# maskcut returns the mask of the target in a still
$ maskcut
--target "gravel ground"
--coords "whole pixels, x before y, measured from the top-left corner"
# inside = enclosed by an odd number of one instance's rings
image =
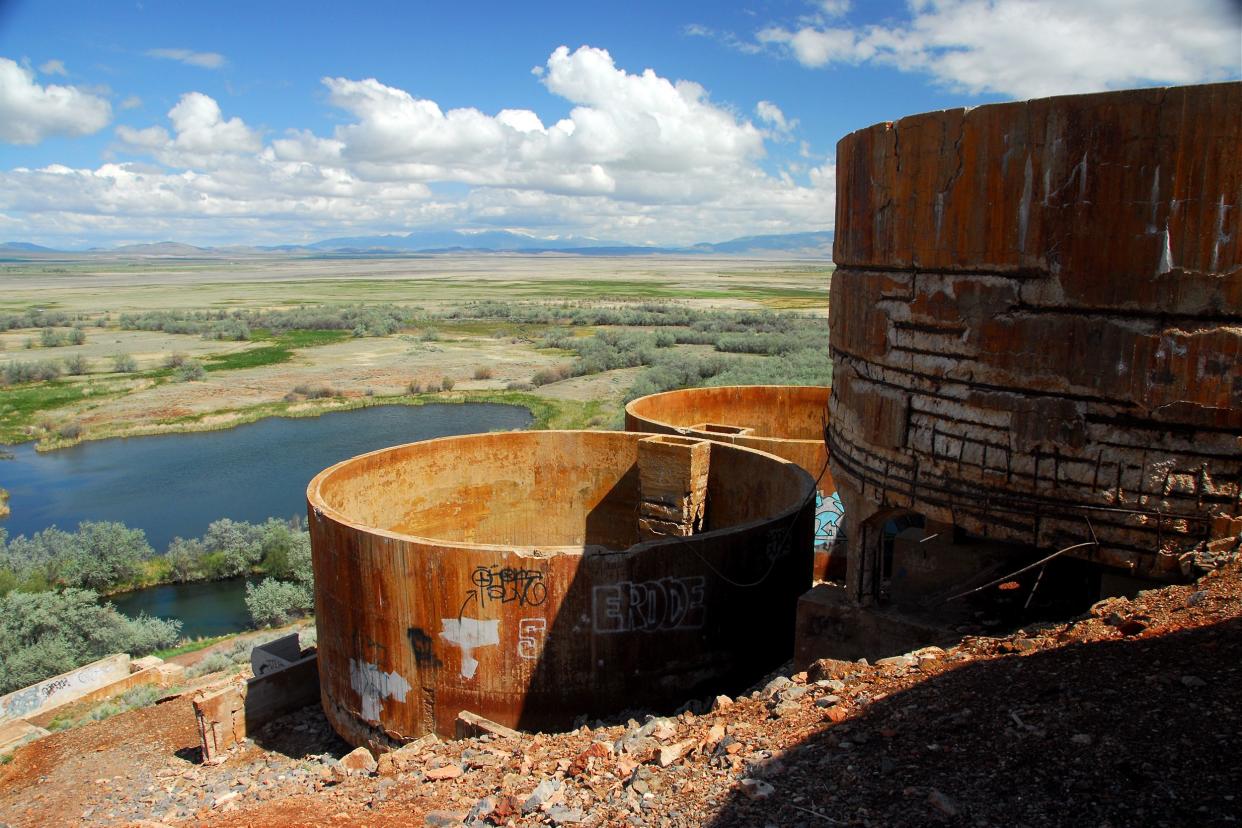
[[[1235,825],[1242,817],[1242,714],[1242,572],[1235,564],[1196,583],[1103,602],[1076,620],[1027,628],[1002,638],[969,638],[946,650],[930,648],[871,664],[821,661],[807,673],[776,673],[736,699],[694,700],[679,715],[590,724],[570,733],[420,742],[382,758],[376,770],[332,733],[318,708],[310,708],[274,723],[220,766],[200,765],[193,714],[185,697],[50,737],[25,748],[0,773],[0,818],[14,825],[107,824],[318,825],[517,825],[1034,826]]]

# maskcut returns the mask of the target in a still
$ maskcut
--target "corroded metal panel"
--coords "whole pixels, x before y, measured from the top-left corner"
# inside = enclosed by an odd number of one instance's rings
[[[905,509],[986,537],[1055,549],[1089,540],[1076,554],[1106,565],[1151,578],[1176,578],[1237,552],[1242,524],[1242,170],[1242,83],[1051,98],[929,113],[848,134],[838,145],[838,193],[830,324],[834,374],[830,429],[831,466],[845,505],[852,588],[860,599],[875,590],[862,565],[863,523]]]
[[[506,726],[533,729],[569,727],[578,715],[601,715],[632,707],[673,707],[696,694],[751,682],[791,653],[795,602],[811,581],[812,481],[798,466],[771,455],[734,446],[713,447],[707,524],[702,534],[638,543],[636,448],[643,435],[611,432],[515,432],[433,440],[364,455],[321,472],[308,488],[323,706],[334,727],[349,742],[384,750],[429,732],[452,735],[459,711],[468,710]],[[456,538],[446,539],[453,518]]]

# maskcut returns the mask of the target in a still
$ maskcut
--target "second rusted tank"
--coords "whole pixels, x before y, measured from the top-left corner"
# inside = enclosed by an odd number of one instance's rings
[[[599,716],[639,707],[670,709],[693,697],[740,689],[791,654],[796,599],[811,583],[812,479],[797,465],[763,452],[689,438],[610,432],[542,432],[476,434],[415,443],[355,457],[321,472],[308,487],[323,707],[329,720],[346,741],[383,751],[428,732],[451,734],[459,712],[467,710],[519,729],[567,729],[580,715]]]
[[[685,434],[755,448],[797,463],[817,480],[814,576],[820,580],[844,580],[846,572],[845,555],[837,552],[843,509],[830,473],[825,438],[831,389],[825,386],[725,386],[668,391],[635,399],[626,406],[625,419],[627,431]]]

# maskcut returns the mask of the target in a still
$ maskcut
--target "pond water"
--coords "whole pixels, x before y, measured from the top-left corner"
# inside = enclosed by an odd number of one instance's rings
[[[180,619],[183,623],[181,634],[189,638],[217,636],[247,629],[250,625],[250,619],[245,603],[245,579],[239,578],[219,581],[164,585],[108,597],[123,614],[133,617],[144,611],[149,615],[169,619]]]
[[[155,550],[162,553],[174,536],[201,536],[211,521],[224,517],[256,523],[271,517],[305,516],[305,489],[311,478],[324,468],[348,457],[393,445],[458,434],[525,428],[533,421],[530,412],[521,407],[491,404],[435,404],[420,406],[379,406],[306,418],[272,418],[228,430],[95,441],[52,452],[38,453],[30,443],[14,447],[12,460],[0,460],[0,487],[9,490],[12,515],[0,523],[11,537],[33,533],[53,525],[72,531],[81,520],[110,520],[143,529]],[[109,598],[121,612],[132,616],[144,611],[153,616],[182,619],[185,637],[212,636],[244,630],[251,624],[244,602],[245,579],[158,586]]]
[[[37,453],[31,442],[14,447],[12,460],[0,460],[0,487],[9,490],[12,515],[0,523],[10,536],[28,535],[52,525],[71,531],[81,521],[119,521],[144,531],[155,550],[162,553],[174,536],[200,536],[211,521],[224,517],[256,523],[271,517],[306,516],[305,489],[311,478],[326,467],[354,455],[393,445],[444,436],[528,427],[533,418],[525,408],[493,404],[434,404],[421,406],[379,406],[306,418],[271,418],[227,430],[94,441],[51,452]]]

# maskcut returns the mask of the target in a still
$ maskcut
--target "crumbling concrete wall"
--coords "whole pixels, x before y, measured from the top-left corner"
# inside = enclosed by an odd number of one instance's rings
[[[126,654],[115,654],[0,697],[0,720],[33,717],[44,711],[75,701],[100,688],[130,676],[130,656]]]
[[[1143,577],[1171,578],[1237,552],[1242,525],[1242,263],[1242,83],[1043,99],[916,115],[849,134],[838,143],[838,193],[831,305],[831,346],[834,364],[829,447],[832,471],[845,506],[852,594],[864,600],[878,592],[877,524],[887,515],[907,509],[978,535],[1054,549],[1096,539],[1078,554]]]
[[[702,531],[705,521],[711,443],[705,440],[663,435],[641,439],[638,444],[637,466],[640,480],[638,520],[640,538],[647,540],[670,536],[684,537]]]

